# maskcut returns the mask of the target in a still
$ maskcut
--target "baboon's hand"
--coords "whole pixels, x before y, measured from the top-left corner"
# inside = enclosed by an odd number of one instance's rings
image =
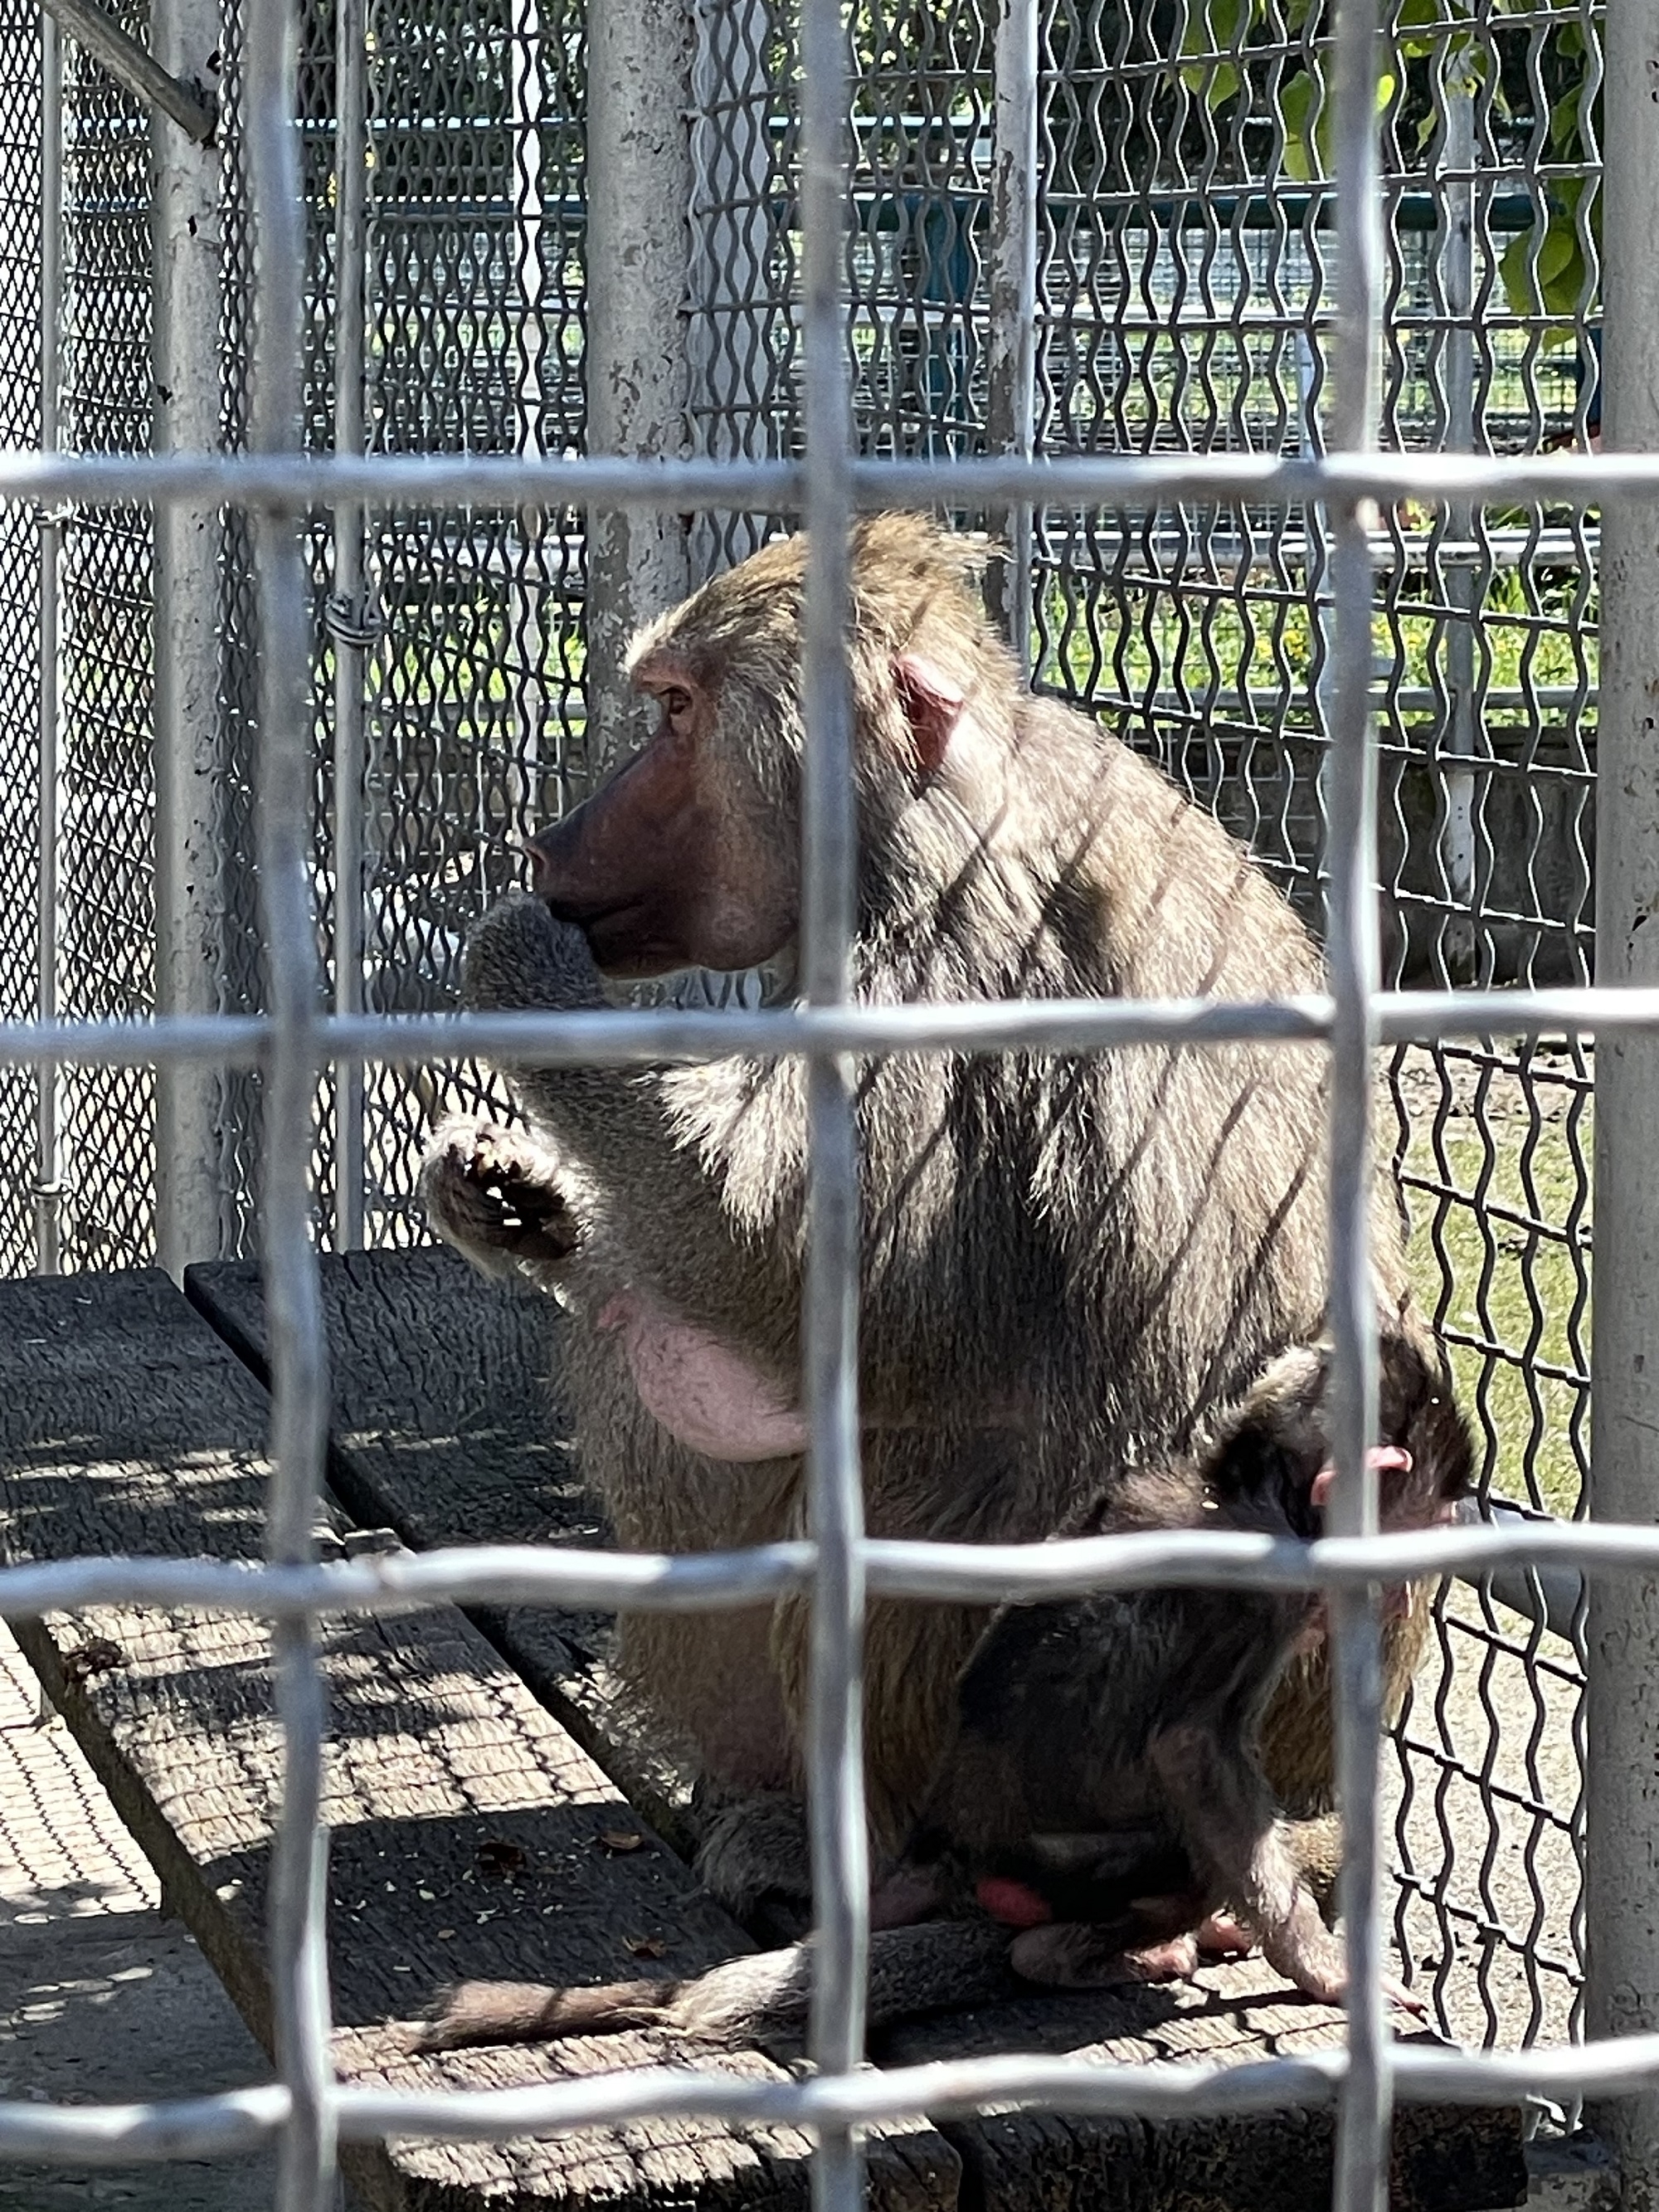
[[[1026,1929],[1013,1938],[1009,1955],[1012,1968],[1023,1979],[1049,1986],[1066,1988],[1108,1987],[1129,1983],[1156,1983],[1190,1978],[1198,1966],[1199,1948],[1192,1933],[1181,1934],[1158,1943],[1131,1949],[1124,1948],[1121,1927],[1075,1923],[1052,1923]]]
[[[728,1800],[714,1810],[699,1843],[695,1860],[696,1872],[708,1890],[745,1927],[768,1942],[793,1942],[811,1924],[811,1871],[805,1808],[799,1802],[780,1793],[759,1792]]]
[[[580,1230],[560,1185],[557,1164],[526,1131],[483,1118],[458,1116],[440,1125],[424,1157],[420,1178],[420,1197],[434,1229],[485,1274],[499,1278],[522,1277],[547,1285],[580,1239]]]
[[[599,972],[580,929],[556,920],[541,901],[525,893],[512,893],[488,909],[469,930],[465,948],[463,996],[468,1007],[476,1011],[576,1011],[602,1007],[605,1003]]]

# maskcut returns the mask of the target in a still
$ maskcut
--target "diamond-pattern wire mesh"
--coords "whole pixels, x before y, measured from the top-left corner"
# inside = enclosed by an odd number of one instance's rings
[[[1332,246],[1318,109],[1328,43],[1322,18],[1285,0],[1089,3],[1043,15],[1038,448],[1307,450],[1319,441]],[[1595,693],[1593,531],[1571,514],[1414,512],[1385,517],[1377,638],[1389,975],[1401,980],[1577,980],[1588,974]],[[422,21],[369,8],[365,411],[373,449],[552,453],[581,449],[583,49],[576,0],[487,0]],[[514,873],[509,840],[583,787],[582,519],[574,511],[396,511],[368,531],[364,670],[365,1002],[373,1011],[453,1004],[465,923]],[[1589,434],[1595,417],[1594,134],[1571,108],[1596,26],[1583,9],[1425,21],[1407,0],[1388,110],[1389,283],[1384,442],[1517,452]],[[1317,922],[1328,599],[1316,534],[1297,512],[1172,507],[1125,517],[1039,516],[1035,662],[1039,682],[1083,700],[1231,824]],[[1401,1052],[1394,1080],[1419,1282],[1452,1342],[1495,1492],[1574,1511],[1584,1461],[1590,1091],[1589,1062],[1494,1047]],[[1504,2041],[1562,2032],[1576,1990],[1577,1664],[1568,1648],[1454,1589],[1400,1741],[1401,1938],[1450,2026]],[[858,13],[851,276],[856,418],[866,452],[963,453],[986,446],[988,181],[996,123],[988,17],[965,0],[948,9]],[[688,335],[694,442],[717,456],[799,448],[796,45],[793,13],[751,1],[697,10]],[[66,1003],[76,1013],[149,1005],[149,523],[89,513],[74,519],[64,561]],[[65,444],[142,447],[147,436],[146,126],[92,64],[72,63],[66,96]],[[73,1074],[69,1265],[129,1262],[150,1254],[150,1079]],[[252,904],[251,788],[257,642],[246,527],[230,518],[222,585],[228,1009],[263,1003]],[[301,88],[312,224],[307,440],[331,444],[334,166],[332,13],[308,13]],[[428,1115],[482,1095],[479,1079],[368,1073],[367,1236],[380,1243],[422,1236],[408,1191]],[[240,36],[232,20],[224,44],[225,442],[246,443],[252,260],[240,127]],[[332,647],[326,641],[329,523],[309,536],[316,615],[317,893],[331,908]],[[256,1243],[257,1086],[228,1079],[222,1160],[233,1249]],[[742,552],[774,519],[694,520],[694,571]],[[27,347],[34,264],[20,242],[1,325]],[[9,903],[21,1011],[30,994],[27,895]],[[16,1083],[13,1191],[27,1189],[29,1091]],[[315,1161],[325,1210],[334,1156],[326,1088]],[[15,586],[27,601],[34,538],[16,523]],[[26,130],[30,77],[20,68],[9,94]],[[27,712],[8,725],[27,773]]]
[[[85,1016],[149,1013],[155,1007],[153,525],[146,510],[78,508],[64,525],[61,565],[60,868],[64,885],[59,987],[64,1007]],[[146,449],[150,438],[151,311],[148,113],[68,40],[64,43],[61,442],[66,450],[126,453]],[[66,1070],[63,1079],[65,1145],[73,1166],[62,1227],[68,1264],[103,1268],[145,1263],[154,1255],[155,1079],[148,1070]],[[130,33],[146,31],[147,9],[129,4],[112,12]]]
[[[0,878],[0,1012],[13,1017],[32,1014],[36,1003],[39,918],[40,536],[36,517],[25,507],[11,506],[0,517],[0,842],[5,856]],[[9,9],[0,15],[0,441],[23,447],[39,442],[40,430],[41,41],[38,9]],[[35,1238],[29,1194],[34,1177],[35,1079],[15,1068],[0,1077],[0,1269],[15,1273],[30,1266]]]
[[[582,23],[574,0],[495,0],[419,26],[379,0],[369,8],[366,417],[370,450],[559,454],[582,451]],[[580,518],[571,510],[397,510],[375,525],[366,550],[367,605],[381,635],[368,657],[365,684],[366,1006],[380,1012],[454,1003],[466,922],[518,877],[513,842],[579,795],[585,771],[581,632],[583,558]],[[427,1234],[409,1201],[411,1167],[439,1103],[465,1107],[484,1095],[476,1070],[444,1078],[374,1067],[367,1076],[368,1241],[408,1243]]]
[[[1330,301],[1331,197],[1310,104],[1322,97],[1329,39],[1317,11],[1293,5],[1121,9],[1097,4],[1051,19],[1046,57],[1040,449],[1316,451]],[[1401,507],[1384,520],[1376,633],[1387,981],[1588,981],[1595,684],[1594,531],[1578,516]],[[1598,33],[1589,9],[1439,21],[1408,7],[1400,15],[1384,140],[1389,259],[1382,443],[1516,453],[1584,435],[1595,404],[1593,171],[1575,151],[1575,84]],[[1038,678],[1087,702],[1238,831],[1318,923],[1328,591],[1305,515],[1184,508],[1130,516],[1121,532],[1053,515],[1039,522]],[[1447,1335],[1483,1449],[1482,1488],[1562,1514],[1577,1510],[1587,1451],[1589,1080],[1584,1057],[1459,1047],[1402,1049],[1394,1063],[1397,1143],[1420,1290]],[[1503,2041],[1565,2033],[1577,2005],[1578,1664],[1570,1649],[1454,1584],[1437,1606],[1437,1650],[1401,1726],[1395,1832],[1404,1875],[1397,1933],[1449,2027]],[[1576,272],[1540,280],[1577,181]]]

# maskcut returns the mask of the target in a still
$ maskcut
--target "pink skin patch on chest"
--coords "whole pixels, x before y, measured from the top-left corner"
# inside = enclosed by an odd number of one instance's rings
[[[783,1391],[713,1334],[669,1314],[631,1289],[612,1296],[598,1316],[601,1329],[619,1332],[635,1389],[645,1409],[678,1441],[700,1455],[724,1462],[746,1463],[799,1455],[807,1449],[806,1425],[801,1413]]]
[[[975,1888],[975,1901],[995,1920],[1016,1929],[1028,1929],[1050,1922],[1054,1917],[1050,1907],[1031,1887],[1012,1878],[986,1876],[977,1880]]]

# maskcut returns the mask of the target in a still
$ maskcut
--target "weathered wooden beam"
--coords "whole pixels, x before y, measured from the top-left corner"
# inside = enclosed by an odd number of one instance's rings
[[[337,2066],[355,2083],[501,2087],[659,2057],[660,2037],[414,2057],[389,2021],[411,2017],[434,1985],[457,1976],[525,1976],[580,1982],[694,1972],[750,1946],[600,1770],[453,1607],[393,1620],[334,1619],[319,1626],[331,1719],[325,1803],[330,1830],[330,1960]],[[148,1272],[0,1284],[0,1557],[9,1562],[94,1552],[257,1558],[265,1485],[266,1394],[162,1273]],[[264,1884],[280,1766],[265,1625],[246,1618],[117,1606],[18,1626],[19,1641],[198,1942],[267,2050],[271,2026],[264,1947]],[[806,2212],[809,2144],[799,2134],[688,2120],[496,2145],[396,2144],[343,2150],[349,2179],[378,2212],[536,2212],[603,2195],[607,2212]],[[872,2144],[872,2200],[884,2212],[948,2212],[957,2197],[958,2160],[932,2129],[884,2130]],[[731,2062],[738,2073],[777,2078],[772,2061],[751,2052]],[[343,1536],[347,1548],[397,1541],[384,1531]],[[219,2086],[179,2080],[180,2095]]]
[[[321,1262],[335,1399],[330,1443],[330,1480],[347,1510],[361,1524],[390,1527],[412,1549],[467,1541],[527,1542],[590,1547],[611,1540],[604,1511],[585,1486],[568,1442],[556,1365],[557,1310],[549,1299],[488,1286],[447,1249],[329,1255]],[[609,1616],[544,1607],[467,1607],[468,1616],[671,1844],[690,1850],[689,1783],[631,1719],[613,1672],[614,1624]],[[263,1382],[267,1373],[261,1274],[251,1262],[212,1262],[188,1270],[185,1293]]]
[[[185,82],[164,69],[142,45],[91,0],[41,0],[41,5],[63,31],[82,46],[120,85],[139,100],[168,115],[193,141],[204,145],[212,140],[217,124],[218,100],[212,91],[195,82]]]

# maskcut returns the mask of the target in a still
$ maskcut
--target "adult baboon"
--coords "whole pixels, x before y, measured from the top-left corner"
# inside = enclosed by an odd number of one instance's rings
[[[861,1066],[856,1099],[862,1155],[861,1390],[868,1526],[878,1535],[980,1540],[1043,1538],[1079,1510],[1101,1469],[1184,1451],[1208,1412],[1241,1393],[1274,1352],[1318,1334],[1325,1297],[1322,1050],[1234,1043],[1068,1055],[893,1056]],[[1030,696],[980,608],[975,549],[918,519],[888,514],[855,530],[850,640],[860,842],[854,993],[866,1002],[1085,996],[1258,998],[1320,988],[1318,957],[1288,904],[1240,846],[1127,747],[1077,710]],[[625,1545],[696,1551],[797,1532],[803,1514],[798,1383],[806,1155],[805,1072],[796,1060],[735,1060],[687,1068],[520,1070],[513,1079],[527,1130],[465,1121],[437,1132],[422,1179],[433,1224],[484,1269],[555,1287],[568,1310],[567,1370],[583,1455]],[[633,681],[662,708],[657,734],[585,804],[532,842],[534,890],[494,907],[468,941],[466,997],[477,1007],[599,1007],[601,980],[787,957],[798,919],[804,540],[769,545],[647,629],[631,653]],[[629,1620],[623,1651],[630,1678],[690,1739],[724,1806],[708,1827],[701,1867],[712,1887],[739,1911],[807,1887],[799,1816],[805,1609]],[[878,1850],[899,1846],[938,1761],[962,1665],[985,1619],[977,1610],[884,1601],[871,1607],[866,1651],[870,1812]],[[1291,1674],[1267,1723],[1269,1774],[1280,1802],[1298,1813],[1329,1804],[1330,1735],[1322,1660]],[[1380,1181],[1374,1212],[1379,1312],[1414,1333],[1396,1206]],[[1397,1696],[1420,1647],[1420,1613],[1390,1631],[1389,1674]]]

